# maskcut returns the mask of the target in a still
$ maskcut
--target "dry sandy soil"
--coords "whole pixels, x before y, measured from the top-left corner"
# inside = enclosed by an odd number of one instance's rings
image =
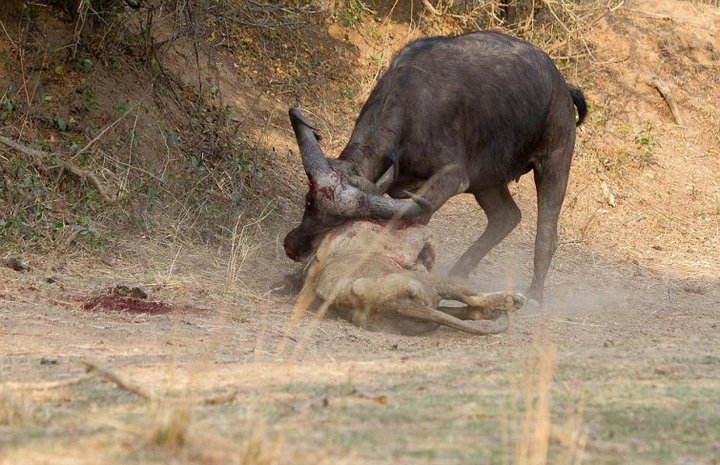
[[[288,225],[255,224],[241,230],[233,249],[209,250],[167,240],[128,237],[115,257],[28,256],[28,271],[0,270],[0,465],[113,463],[364,464],[716,464],[720,463],[720,225],[719,139],[720,9],[678,1],[627,1],[623,7],[595,23],[586,38],[594,47],[597,72],[582,83],[593,106],[590,120],[581,128],[574,174],[561,224],[562,238],[549,278],[546,309],[516,314],[507,333],[484,338],[442,329],[426,337],[409,337],[365,332],[344,321],[314,318],[311,313],[293,319],[293,300],[272,291],[283,274],[293,269],[278,243]],[[485,259],[471,280],[482,291],[522,286],[529,282],[534,228],[534,197],[530,178],[512,187],[525,216],[522,225]],[[480,234],[485,219],[471,198],[460,196],[444,207],[431,222],[437,235],[442,270]],[[138,286],[150,295],[135,311],[116,311],[97,304],[123,301],[118,294],[101,300],[114,285]],[[83,362],[92,362],[138,387],[122,388],[98,375],[64,387],[44,384],[84,376]],[[663,98],[647,81],[657,75],[671,84],[686,122],[676,126]],[[199,396],[237,394],[214,405],[203,405]]]

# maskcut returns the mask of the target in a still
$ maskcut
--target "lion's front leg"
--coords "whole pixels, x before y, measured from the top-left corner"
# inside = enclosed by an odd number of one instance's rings
[[[498,312],[509,312],[518,310],[525,304],[526,298],[519,292],[505,291],[490,293],[480,293],[450,280],[444,280],[436,279],[434,286],[440,297],[446,300],[452,300],[464,303],[467,307],[439,307],[441,311],[462,319],[477,320],[496,317]]]
[[[508,312],[517,311],[525,304],[527,300],[521,293],[509,291],[502,291],[491,293],[476,293],[463,296],[464,297],[460,300],[470,307],[486,310],[498,310]]]

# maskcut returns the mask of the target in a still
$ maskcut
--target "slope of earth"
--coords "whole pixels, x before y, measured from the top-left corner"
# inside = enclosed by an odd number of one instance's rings
[[[344,322],[295,315],[291,299],[272,293],[273,283],[291,268],[274,233],[286,227],[257,221],[238,229],[231,248],[207,249],[137,237],[121,256],[99,260],[57,254],[30,259],[27,272],[3,269],[0,282],[0,464],[81,463],[150,463],[505,464],[578,463],[619,464],[718,464],[720,409],[720,324],[718,135],[718,55],[720,48],[720,9],[688,2],[636,0],[604,16],[584,35],[595,62],[574,80],[585,87],[593,115],[582,129],[562,224],[562,236],[548,284],[549,303],[543,312],[518,314],[507,333],[482,339],[446,330],[418,338],[364,332]],[[525,216],[522,225],[483,262],[472,280],[477,287],[490,289],[527,284],[532,256],[534,195],[530,179],[512,187]],[[471,199],[460,196],[439,211],[433,221],[444,267],[480,234],[485,218]],[[266,142],[285,154],[292,141],[284,122],[269,117],[273,128]],[[671,87],[684,124],[676,125],[664,99],[649,82],[658,77]],[[84,379],[84,361],[112,372],[122,383],[97,375]],[[329,124],[331,146],[341,146],[344,132]],[[140,286],[149,296],[118,289],[117,285]],[[415,32],[398,25],[397,41]],[[213,402],[212,395],[236,394]],[[315,113],[332,115],[325,105]]]

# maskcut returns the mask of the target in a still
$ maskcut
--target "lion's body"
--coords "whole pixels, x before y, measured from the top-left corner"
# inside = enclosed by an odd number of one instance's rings
[[[442,324],[466,331],[484,334],[500,332],[507,329],[507,312],[519,308],[524,302],[524,297],[515,293],[480,294],[469,290],[449,279],[431,274],[435,256],[431,235],[428,228],[420,225],[402,229],[390,229],[379,224],[363,221],[353,221],[332,230],[321,242],[306,280],[305,287],[312,290],[321,300],[329,303],[341,316],[366,329],[387,331],[405,334],[419,334],[431,331]],[[468,305],[464,307],[439,307],[442,299],[458,300]],[[497,320],[483,320],[489,310],[499,310],[501,314]]]

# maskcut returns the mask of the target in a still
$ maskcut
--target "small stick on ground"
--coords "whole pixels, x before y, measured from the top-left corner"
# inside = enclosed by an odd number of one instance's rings
[[[101,367],[94,363],[84,361],[80,363],[85,367],[88,372],[93,372],[102,378],[107,380],[115,384],[122,389],[144,398],[147,400],[152,400],[156,399],[155,394],[145,390],[145,389],[129,381],[124,380],[114,373],[106,369]]]
[[[90,372],[93,372],[102,378],[107,380],[113,383],[122,389],[137,395],[149,401],[157,401],[170,403],[200,405],[217,405],[227,403],[234,401],[237,395],[236,391],[213,396],[203,396],[179,398],[160,396],[130,381],[124,379],[109,370],[91,362],[84,361],[80,363]]]
[[[232,402],[236,399],[237,395],[237,391],[232,391],[227,393],[213,396],[201,397],[194,397],[182,399],[184,401],[192,404],[213,405],[218,405]]]
[[[359,388],[353,388],[351,395],[359,398],[364,399],[370,400],[384,405],[390,403],[390,397],[386,394],[369,393],[358,389]]]
[[[678,107],[673,96],[671,88],[659,77],[655,77],[649,83],[658,90],[668,105],[670,109],[676,124],[681,126],[683,125],[683,121]]]
[[[291,405],[292,408],[297,412],[301,412],[318,407],[327,407],[330,402],[330,397],[327,393],[322,395]]]
[[[81,376],[69,379],[47,382],[28,383],[18,382],[8,382],[0,385],[0,389],[36,391],[55,389],[79,384],[95,377],[94,373],[89,373]]]

